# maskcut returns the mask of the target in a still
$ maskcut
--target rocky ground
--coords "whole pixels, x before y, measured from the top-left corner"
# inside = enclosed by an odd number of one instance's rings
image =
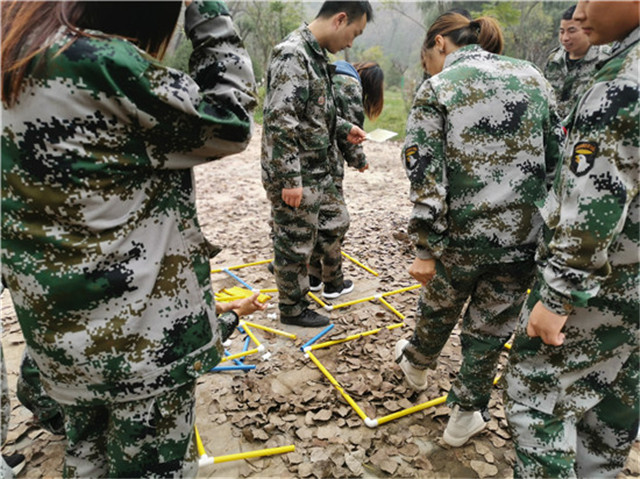
[[[243,359],[246,364],[256,365],[256,369],[248,372],[223,372],[207,374],[198,382],[197,425],[206,454],[213,457],[280,446],[295,445],[295,452],[267,457],[208,465],[200,469],[200,477],[258,478],[311,477],[319,478],[364,477],[425,478],[512,477],[513,452],[501,402],[501,391],[496,387],[490,406],[492,419],[485,431],[461,448],[448,448],[440,439],[448,418],[449,408],[442,404],[369,428],[321,371],[299,348],[320,331],[279,325],[275,305],[247,320],[297,335],[295,340],[254,328],[250,329],[266,349]],[[369,419],[376,419],[443,396],[448,391],[461,359],[457,329],[443,352],[437,370],[430,375],[430,387],[420,395],[407,389],[393,360],[393,347],[399,338],[411,335],[417,292],[413,291],[385,297],[405,317],[406,326],[390,330],[384,328],[402,321],[377,299],[330,312],[334,327],[321,342],[381,328],[382,332],[314,351],[315,356]],[[348,170],[345,181],[346,198],[351,216],[351,227],[343,250],[378,273],[377,277],[347,260],[344,271],[357,285],[352,293],[333,304],[376,295],[415,284],[406,272],[413,258],[405,229],[411,208],[408,198],[408,184],[400,163],[400,143],[389,142],[381,144],[369,143],[364,146],[372,168],[364,173]],[[260,182],[259,130],[247,152],[196,169],[199,215],[204,232],[215,243],[225,248],[212,262],[212,268],[226,267],[269,259],[272,255],[268,228],[269,206]],[[24,342],[7,292],[2,295],[2,339],[12,394],[12,413],[8,440],[2,453],[22,452],[28,459],[21,477],[60,477],[63,463],[64,440],[33,426],[30,413],[18,403],[14,394],[18,368]],[[274,280],[263,265],[234,270],[238,276],[255,288],[274,288]],[[640,443],[636,443],[623,477],[640,477]],[[224,272],[212,274],[214,290],[239,285]],[[242,351],[245,335],[237,332],[227,347],[231,354]]]

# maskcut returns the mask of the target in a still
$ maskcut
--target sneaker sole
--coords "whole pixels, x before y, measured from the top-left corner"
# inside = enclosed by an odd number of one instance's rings
[[[312,292],[317,292],[321,290],[322,288],[322,282],[320,285],[316,286],[310,286],[309,289]]]
[[[465,444],[467,441],[480,432],[485,429],[487,423],[485,422],[482,424],[475,428],[469,435],[462,437],[455,437],[448,433],[446,429],[443,435],[443,440],[449,445],[453,447],[459,447]]]
[[[325,298],[329,299],[333,299],[337,298],[342,295],[347,294],[353,291],[355,286],[356,285],[352,284],[351,287],[341,290],[343,291],[333,293],[329,293],[323,292],[322,295]]]

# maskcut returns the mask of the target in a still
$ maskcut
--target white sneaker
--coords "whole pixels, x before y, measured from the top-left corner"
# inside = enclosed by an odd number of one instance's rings
[[[443,435],[443,440],[452,447],[459,447],[466,443],[470,438],[484,429],[486,424],[480,411],[465,411],[460,409],[459,405],[456,404],[453,409],[449,420]]]
[[[395,351],[396,363],[400,357],[402,358],[398,364],[405,375],[405,379],[412,388],[417,391],[422,391],[426,389],[428,385],[427,382],[427,370],[419,369],[413,366],[403,354],[404,349],[407,344],[409,344],[409,341],[404,339],[400,339],[395,346]]]

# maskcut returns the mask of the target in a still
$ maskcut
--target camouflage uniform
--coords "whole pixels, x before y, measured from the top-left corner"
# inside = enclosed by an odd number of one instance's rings
[[[333,240],[336,229],[332,227],[326,216],[319,226],[317,243],[310,260],[309,269],[309,274],[321,279],[325,283],[341,286],[343,280],[341,246],[347,229],[338,241]],[[338,116],[362,128],[364,124],[365,114],[363,104],[363,92],[359,78],[336,72],[332,78]],[[364,168],[367,164],[362,145],[355,145],[342,138],[337,138],[337,155],[334,155],[335,162],[332,174],[336,188],[339,194],[334,204],[339,205],[344,203],[342,186],[344,175],[344,162],[356,169]],[[356,77],[358,72],[350,65]],[[335,212],[340,215],[340,209]],[[336,232],[343,232],[341,228]],[[329,249],[333,245],[335,250]],[[325,237],[328,232],[329,236]]]
[[[608,46],[591,46],[584,57],[574,62],[568,62],[568,52],[561,46],[551,51],[544,69],[544,75],[551,84],[556,94],[557,108],[559,114],[562,119],[566,118],[581,96],[586,90],[592,79],[598,63],[606,59],[610,52]]]
[[[597,72],[592,86],[581,99],[569,122],[570,133],[563,156],[564,160],[552,192],[541,206],[545,224],[545,240],[537,252],[540,262],[538,280],[522,313],[506,376],[507,416],[513,431],[517,455],[516,475],[528,477],[614,477],[623,466],[638,429],[639,407],[638,378],[639,352],[639,300],[638,233],[640,229],[640,203],[638,197],[638,178],[640,114],[638,70],[640,63],[640,28],[636,28],[626,39],[613,47],[611,59]],[[530,312],[538,300],[555,313],[569,316],[564,328],[565,343],[559,347],[543,344],[540,338],[528,338],[526,328]]]
[[[197,221],[192,167],[246,149],[251,133],[250,109],[255,105],[255,85],[250,61],[223,2],[195,0],[185,11],[185,29],[195,47],[191,60],[192,76],[165,67],[128,41],[118,37],[74,37],[63,28],[42,55],[42,66],[28,74],[17,105],[3,111],[2,160],[2,275],[11,293],[29,352],[39,368],[46,392],[64,408],[69,445],[65,466],[77,476],[108,468],[113,476],[127,476],[135,456],[105,458],[108,447],[123,437],[121,448],[129,453],[132,442],[144,441],[137,431],[110,429],[96,411],[134,410],[136,404],[163,403],[193,387],[195,380],[221,360],[223,336],[210,283],[208,248]],[[163,421],[175,422],[175,435],[190,439],[167,455],[160,439],[153,469],[139,475],[182,474],[193,470],[195,454],[187,453],[186,444],[192,450],[193,415],[186,417],[179,408],[162,407]],[[74,427],[80,410],[84,418],[84,435]],[[88,454],[81,462],[75,453],[82,448]],[[88,451],[101,451],[101,458]]]
[[[503,345],[512,334],[520,307],[534,270],[533,253],[542,221],[533,202],[544,197],[557,160],[560,137],[551,86],[531,63],[489,53],[472,44],[447,56],[443,71],[423,83],[417,94],[407,125],[407,133],[403,152],[406,171],[411,183],[411,200],[414,204],[408,230],[421,259],[436,259],[437,274],[421,291],[416,329],[403,354],[417,369],[433,368],[469,297],[470,302],[463,319],[462,336],[463,365],[448,397],[448,402],[459,404],[462,409],[479,410],[486,407],[498,357]]]
[[[267,90],[264,106],[262,149],[262,180],[272,207],[275,278],[279,292],[279,308],[282,315],[297,316],[306,310],[309,304],[306,295],[309,289],[308,264],[317,239],[319,223],[324,222],[325,238],[330,238],[327,249],[334,250],[348,228],[348,213],[331,175],[335,152],[334,142],[336,137],[346,137],[352,125],[336,116],[336,108],[330,80],[330,68],[326,51],[322,49],[307,26],[303,24],[273,49],[267,77]],[[282,188],[303,188],[302,204],[297,208],[287,206],[281,198]],[[343,278],[334,278],[338,283]]]

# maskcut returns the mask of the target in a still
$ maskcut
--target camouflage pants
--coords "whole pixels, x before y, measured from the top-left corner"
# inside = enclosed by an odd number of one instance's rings
[[[33,413],[39,426],[47,430],[53,434],[64,434],[64,421],[61,406],[48,395],[44,389],[40,377],[40,372],[35,362],[28,353],[28,349],[25,348],[20,368],[20,375],[17,384],[16,395],[21,404]]]
[[[297,208],[290,207],[282,201],[280,191],[267,193],[272,206],[274,257],[274,268],[277,287],[279,291],[279,308],[282,315],[297,316],[307,309],[309,302],[306,297],[309,290],[309,262],[317,241],[319,226],[323,225],[323,251],[339,251],[340,243],[349,225],[348,213],[343,200],[329,176],[317,184],[303,187],[303,195],[301,205]],[[341,281],[342,273],[340,269],[340,278],[333,278]]]
[[[534,288],[522,312],[521,323],[516,333],[508,367],[504,375],[505,391],[505,410],[514,442],[517,460],[515,471],[516,477],[590,478],[615,477],[623,468],[631,447],[637,436],[640,413],[640,352],[638,346],[638,307],[635,301],[608,301],[606,291],[602,298],[593,299],[591,307],[574,309],[563,329],[566,336],[564,344],[558,347],[546,345],[538,338],[529,338],[524,330],[531,310],[539,298],[538,289]],[[635,294],[631,287],[628,295]]]
[[[66,432],[68,441],[65,458],[64,477],[104,477],[125,478],[196,477],[198,470],[198,455],[194,436],[195,412],[195,380],[176,389],[158,396],[130,402],[93,406],[64,406]]]
[[[438,272],[425,288],[421,288],[414,334],[404,351],[405,357],[416,367],[435,368],[440,354],[464,310],[461,337],[463,359],[460,370],[447,399],[448,404],[458,404],[464,410],[480,410],[487,407],[498,361],[504,345],[513,333],[521,306],[533,276],[534,266],[533,261],[505,264],[479,265],[466,261],[459,262],[446,268],[438,262]]]
[[[311,256],[309,266],[309,274],[321,279],[323,283],[328,284],[336,288],[342,286],[344,280],[342,268],[342,258],[341,249],[344,238],[348,229],[350,220],[342,192],[342,187],[334,181],[335,189],[331,188],[327,192],[327,198],[320,211],[317,241]]]

